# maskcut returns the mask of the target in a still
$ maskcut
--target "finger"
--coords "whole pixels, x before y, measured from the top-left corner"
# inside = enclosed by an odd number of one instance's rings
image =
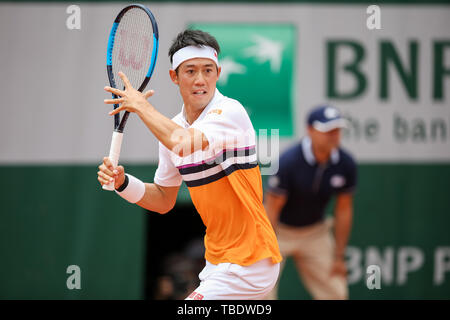
[[[115,175],[114,177],[116,178],[124,174],[124,167],[120,165],[114,169],[113,172]]]
[[[98,166],[98,169],[103,172],[107,171],[108,170],[105,164],[103,162],[102,164]]]
[[[122,111],[127,109],[123,106],[121,106],[109,112],[109,116],[110,114],[111,116],[121,112]]]
[[[113,176],[113,173],[114,167],[109,158],[107,157],[104,158],[104,163],[105,167],[100,171],[104,172],[110,176]]]
[[[103,186],[105,184],[104,180],[100,177],[98,175],[98,180],[101,185]]]
[[[154,90],[150,90],[144,93],[144,95],[145,99],[149,99],[148,98],[154,95]]]
[[[119,104],[123,103],[125,99],[124,98],[121,98],[117,99],[104,99],[104,103],[107,104]]]
[[[118,89],[107,86],[105,86],[104,89],[105,91],[109,92],[118,96],[122,96],[126,93],[125,92]]]
[[[99,182],[102,186],[106,184],[107,184],[111,183],[107,180],[106,180],[102,177],[98,176],[98,180]]]
[[[114,178],[108,175],[101,171],[100,171],[97,173],[99,178],[102,178],[102,180],[107,182],[107,183],[115,181],[114,180]]]
[[[100,172],[103,174],[101,175],[98,173],[97,174],[103,178],[107,180],[108,180],[114,177],[114,172],[113,174],[114,169],[112,170],[107,169],[109,168],[104,167],[103,169],[98,172]]]
[[[122,80],[124,84],[126,89],[132,88],[132,86],[130,82],[124,73],[120,71],[118,74],[119,76]]]

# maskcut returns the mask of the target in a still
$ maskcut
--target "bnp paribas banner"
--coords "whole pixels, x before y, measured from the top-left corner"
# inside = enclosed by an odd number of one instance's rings
[[[154,75],[149,85],[156,93],[151,102],[164,114],[171,118],[180,111],[182,103],[176,86],[171,83],[168,73],[169,68],[168,49],[176,34],[188,26],[198,27],[209,31],[219,39],[222,49],[220,60],[223,70],[218,86],[225,94],[241,101],[248,111],[257,131],[279,129],[280,149],[284,148],[305,133],[305,117],[312,107],[319,104],[330,104],[338,107],[349,121],[349,128],[344,132],[343,143],[362,162],[450,162],[450,64],[449,7],[433,5],[381,5],[373,7],[366,5],[314,5],[305,3],[239,4],[151,3],[150,7],[156,16],[161,34],[159,56]],[[32,3],[28,5],[3,3],[0,11],[1,40],[9,45],[2,47],[0,87],[4,90],[2,108],[13,116],[0,118],[1,163],[95,162],[108,152],[112,124],[102,100],[107,97],[102,87],[108,83],[104,64],[107,40],[112,18],[122,5],[85,3],[72,7],[63,3],[55,4]],[[157,163],[157,143],[137,117],[132,116],[125,132],[122,161]],[[52,86],[51,94],[46,94],[49,82]],[[143,146],[142,137],[150,141]],[[83,121],[82,131],[78,121]]]
[[[309,108],[319,104],[331,104],[340,108],[348,121],[348,128],[344,130],[344,144],[363,161],[401,162],[420,161],[448,161],[450,157],[450,107],[447,96],[450,88],[450,39],[448,22],[444,22],[445,10],[423,8],[419,9],[371,6],[365,11],[360,8],[350,8],[338,11],[323,8],[293,9],[298,15],[294,19],[287,13],[289,23],[215,23],[192,24],[191,27],[207,30],[217,37],[224,48],[221,57],[223,73],[219,86],[224,92],[241,100],[251,116],[257,129],[279,128],[281,138],[293,137],[304,133],[304,121]],[[323,23],[310,24],[304,22],[315,17]],[[437,22],[425,28],[420,19]],[[413,12],[417,13],[413,18],[409,15]]]

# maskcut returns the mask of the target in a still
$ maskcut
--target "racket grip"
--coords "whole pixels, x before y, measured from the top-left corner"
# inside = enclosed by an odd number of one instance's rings
[[[114,168],[117,167],[120,155],[121,146],[123,137],[123,133],[121,132],[114,131],[112,136],[112,140],[110,149],[109,158]],[[114,183],[114,181],[108,184],[104,184],[102,188],[105,190],[111,191],[115,190]]]

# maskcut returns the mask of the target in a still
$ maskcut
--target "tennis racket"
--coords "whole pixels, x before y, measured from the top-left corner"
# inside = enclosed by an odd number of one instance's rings
[[[120,70],[128,77],[132,86],[142,92],[147,85],[153,73],[157,58],[159,37],[157,23],[151,11],[145,6],[138,4],[133,4],[122,9],[115,19],[109,37],[107,51],[107,73],[111,87],[122,90],[124,86],[122,79],[117,75]],[[119,159],[123,136],[123,131],[129,115],[127,110],[120,120],[120,113],[114,115],[114,130],[109,155],[109,159],[114,167],[117,167]],[[114,188],[114,182],[103,185],[103,189],[112,191]],[[111,94],[115,100],[118,98],[115,94]],[[119,104],[115,104],[114,109],[118,108]]]

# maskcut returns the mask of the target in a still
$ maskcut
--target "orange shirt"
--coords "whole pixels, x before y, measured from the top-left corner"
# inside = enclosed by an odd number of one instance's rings
[[[247,266],[265,258],[270,258],[274,264],[282,260],[279,250],[277,240],[262,203],[263,196],[261,174],[257,162],[255,132],[246,111],[239,102],[223,96],[217,89],[214,97],[196,121],[191,126],[186,122],[183,111],[172,120],[186,128],[195,128],[205,134],[209,142],[209,148],[204,151],[198,151],[186,157],[180,157],[160,144],[160,155],[158,168],[155,175],[155,183],[164,186],[179,186],[184,179],[190,193],[192,200],[206,227],[205,244],[205,259],[214,264],[226,262]]]

